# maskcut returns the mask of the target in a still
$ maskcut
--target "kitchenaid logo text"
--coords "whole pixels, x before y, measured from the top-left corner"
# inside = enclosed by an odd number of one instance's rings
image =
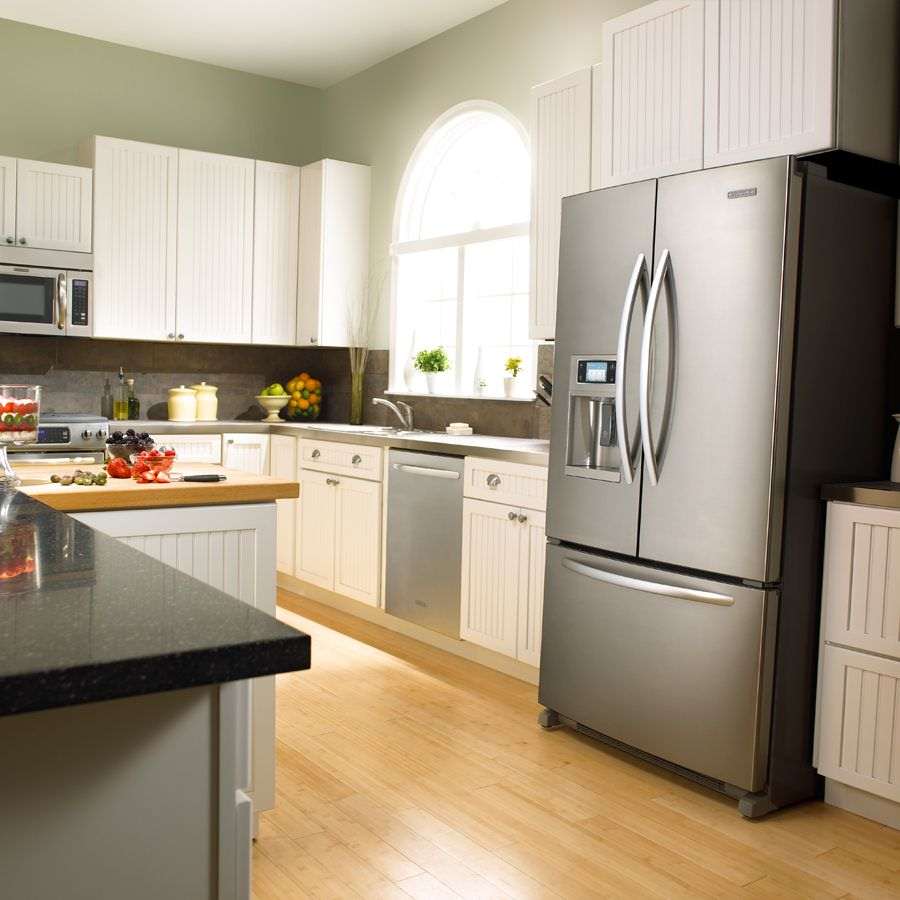
[[[736,199],[756,196],[759,190],[755,188],[749,188],[730,191],[726,194],[728,199]]]

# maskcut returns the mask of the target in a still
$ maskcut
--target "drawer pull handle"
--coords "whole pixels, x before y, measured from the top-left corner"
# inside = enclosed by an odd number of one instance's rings
[[[321,451],[318,449],[313,449],[311,453],[311,458],[316,459],[318,459],[321,455]]]
[[[326,478],[326,484],[330,486],[336,486],[340,484],[340,480],[333,478]]]
[[[491,474],[487,476],[486,483],[489,489],[496,490],[500,486],[502,482],[500,476],[495,473],[491,473]]]
[[[359,465],[362,461],[362,457],[358,454],[354,454],[350,462],[354,465]]]

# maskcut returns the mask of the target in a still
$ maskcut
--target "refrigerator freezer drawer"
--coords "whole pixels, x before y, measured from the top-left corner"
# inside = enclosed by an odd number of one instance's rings
[[[548,546],[539,701],[545,706],[600,733],[697,773],[751,791],[762,789],[766,782],[777,593],[708,580],[618,561],[555,545]]]

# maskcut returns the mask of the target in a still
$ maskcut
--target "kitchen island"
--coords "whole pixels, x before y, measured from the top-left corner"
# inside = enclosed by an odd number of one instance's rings
[[[0,765],[5,815],[0,818],[0,863],[4,896],[88,898],[248,898],[251,819],[248,679],[309,667],[310,639],[250,605],[19,492],[0,495]]]
[[[269,615],[274,617],[276,584],[276,500],[298,497],[299,486],[295,480],[247,474],[215,465],[177,464],[177,470],[184,474],[223,474],[227,480],[216,483],[173,482],[168,484],[140,484],[130,479],[109,479],[105,485],[90,486],[51,484],[50,474],[73,474],[75,466],[17,465],[14,469],[24,481],[22,491],[56,510],[70,513],[72,518],[110,536]],[[250,788],[256,814],[274,807],[275,753],[275,689],[273,677],[255,679],[251,687],[252,719],[252,774]],[[57,540],[71,546],[71,524],[67,524]],[[100,471],[98,466],[84,466],[84,471]]]

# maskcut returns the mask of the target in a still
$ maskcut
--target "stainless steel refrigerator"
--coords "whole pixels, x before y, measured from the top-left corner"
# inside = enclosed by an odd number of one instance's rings
[[[544,725],[569,724],[737,797],[742,814],[752,817],[815,794],[818,785],[811,762],[823,509],[817,498],[823,481],[882,477],[887,443],[887,353],[893,285],[897,201],[888,195],[895,169],[837,153],[807,160],[777,158],[613,187],[563,200],[547,523],[548,545],[539,697]]]

